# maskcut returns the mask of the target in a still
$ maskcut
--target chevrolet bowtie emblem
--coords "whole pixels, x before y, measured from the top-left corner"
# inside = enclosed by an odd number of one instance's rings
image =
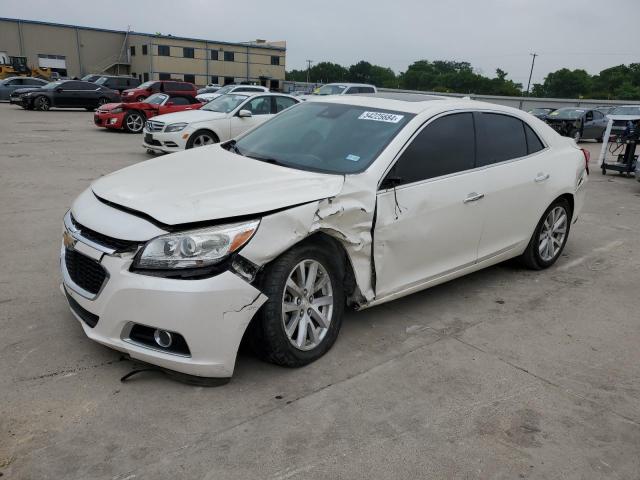
[[[69,232],[65,230],[63,234],[63,243],[66,248],[71,250],[75,247],[76,242],[75,238]]]

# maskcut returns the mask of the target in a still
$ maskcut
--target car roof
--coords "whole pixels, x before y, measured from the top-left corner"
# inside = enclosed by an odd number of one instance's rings
[[[375,89],[375,85],[362,83],[358,83],[340,82],[332,82],[325,85],[330,85],[349,86],[355,86],[374,87]]]

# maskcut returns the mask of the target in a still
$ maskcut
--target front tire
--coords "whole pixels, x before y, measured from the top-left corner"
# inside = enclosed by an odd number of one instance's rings
[[[132,111],[127,113],[123,119],[123,126],[124,130],[130,133],[139,133],[143,130],[145,122],[145,118],[143,114],[137,111]]]
[[[212,132],[208,130],[198,130],[192,134],[188,141],[187,140],[186,149],[195,148],[203,146],[211,145],[219,142],[219,138]]]
[[[261,279],[261,289],[268,299],[262,307],[256,319],[257,323],[253,330],[253,342],[267,361],[286,367],[300,367],[315,361],[325,354],[334,343],[341,327],[345,301],[343,282],[343,268],[339,262],[340,255],[331,254],[313,243],[296,247],[282,255],[267,267]]]
[[[50,110],[51,106],[51,102],[50,101],[47,97],[43,96],[38,96],[40,97],[35,98],[33,102],[34,108],[37,110],[42,111],[46,111]]]
[[[566,199],[562,198],[555,201],[545,212],[539,222],[525,251],[521,257],[522,262],[529,268],[535,270],[539,270],[547,268],[554,264],[562,253],[568,239],[570,229],[572,212],[569,203]]]

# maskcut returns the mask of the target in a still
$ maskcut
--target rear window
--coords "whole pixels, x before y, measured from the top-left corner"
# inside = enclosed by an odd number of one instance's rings
[[[523,122],[517,118],[506,115],[489,113],[478,113],[476,118],[477,146],[477,156],[476,163],[479,167],[525,156],[528,154],[527,142],[523,126]]]

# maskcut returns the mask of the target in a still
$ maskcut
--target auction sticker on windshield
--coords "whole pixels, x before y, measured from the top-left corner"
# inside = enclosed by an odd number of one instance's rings
[[[363,120],[368,120],[384,122],[391,123],[399,123],[404,117],[404,115],[400,115],[380,112],[369,111],[365,111],[357,118]]]

